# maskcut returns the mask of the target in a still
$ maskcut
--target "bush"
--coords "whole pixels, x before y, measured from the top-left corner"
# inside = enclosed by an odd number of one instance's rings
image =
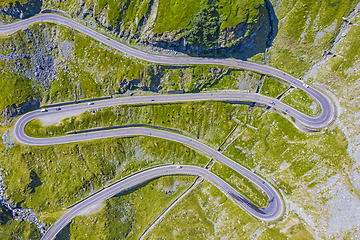
[[[220,32],[220,26],[223,20],[223,17],[220,17],[217,9],[220,7],[214,3],[207,8],[202,7],[199,12],[191,19],[192,27],[184,32],[184,36],[189,43],[195,45],[200,45],[208,49],[214,48],[216,46],[217,42]]]

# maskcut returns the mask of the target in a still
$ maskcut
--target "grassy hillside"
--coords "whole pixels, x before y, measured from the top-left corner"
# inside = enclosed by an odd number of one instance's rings
[[[272,2],[279,20],[279,29],[278,34],[269,53],[270,64],[277,68],[282,69],[299,77],[304,75],[307,70],[318,61],[322,59],[322,55],[325,50],[331,49],[333,43],[338,33],[343,22],[342,17],[346,18],[358,2],[357,0],[334,1],[322,0],[318,1],[298,0],[300,1],[293,0],[281,1],[273,0]]]

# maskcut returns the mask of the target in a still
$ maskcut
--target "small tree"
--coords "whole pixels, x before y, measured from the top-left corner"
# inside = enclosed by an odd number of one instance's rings
[[[220,17],[218,11],[216,10],[220,7],[213,3],[207,8],[201,7],[199,12],[192,18],[191,23],[192,27],[185,31],[184,36],[188,42],[194,45],[200,45],[208,49],[214,48],[216,46],[217,42],[220,32],[220,26],[223,20],[223,17]]]

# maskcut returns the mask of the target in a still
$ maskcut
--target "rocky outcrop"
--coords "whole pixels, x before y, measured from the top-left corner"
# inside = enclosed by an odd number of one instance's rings
[[[20,19],[27,18],[39,13],[41,10],[42,4],[42,0],[29,0],[28,2],[24,4],[19,4],[21,3],[17,2],[14,4],[9,4],[9,6],[4,7],[0,7],[0,22],[4,23],[11,22],[16,19]]]
[[[163,70],[161,66],[154,66],[146,69],[140,73],[140,78],[138,79],[124,79],[121,83],[119,87],[119,92],[123,93],[127,91],[128,90],[132,90],[139,89],[144,91],[148,91],[157,92],[161,90],[160,81],[161,77],[164,75]]]
[[[8,130],[6,130],[2,137],[4,143],[6,147],[6,148],[10,148],[14,146],[14,142],[11,141],[9,135],[10,135],[10,131]]]
[[[17,115],[25,113],[25,112],[35,108],[38,108],[40,105],[40,101],[37,99],[33,99],[26,102],[22,103],[18,105],[12,104],[14,105],[8,106],[6,107],[1,114],[1,117],[4,119],[8,120],[13,117],[17,116]]]
[[[107,10],[103,9],[100,13],[94,14],[94,6],[83,2],[72,16],[80,19],[88,24],[93,26],[94,22],[114,33],[117,36],[128,42],[135,42],[140,43],[142,50],[158,54],[174,55],[181,53],[196,55],[213,55],[246,59],[258,53],[263,52],[270,46],[277,33],[277,19],[269,1],[265,0],[265,5],[259,9],[259,15],[257,21],[252,23],[242,22],[235,27],[222,30],[218,39],[217,47],[213,49],[207,49],[203,47],[189,44],[183,36],[185,30],[175,30],[161,34],[157,34],[152,31],[157,12],[157,8],[159,0],[151,0],[146,14],[140,19],[134,19],[135,25],[126,25],[121,21],[126,12],[129,1],[124,2],[116,27],[109,22]],[[90,23],[89,16],[95,21]]]
[[[3,177],[2,172],[5,169],[0,169],[0,202],[3,207],[4,207],[8,210],[7,212],[11,213],[14,220],[28,221],[33,223],[38,229],[42,236],[43,235],[44,235],[46,231],[43,224],[38,221],[35,213],[30,209],[17,208],[10,203],[7,198],[5,192],[6,188],[3,181]]]

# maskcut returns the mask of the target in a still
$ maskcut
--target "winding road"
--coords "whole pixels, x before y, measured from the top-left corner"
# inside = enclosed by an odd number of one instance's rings
[[[0,34],[10,34],[25,28],[37,22],[53,22],[68,26],[126,54],[151,62],[175,65],[188,64],[217,64],[246,69],[273,76],[288,82],[295,87],[303,90],[317,100],[322,110],[318,116],[310,117],[298,111],[275,99],[257,94],[241,93],[209,93],[128,97],[124,97],[94,102],[96,105],[80,104],[62,106],[62,111],[56,111],[52,108],[47,112],[42,112],[38,110],[30,112],[24,115],[16,122],[13,132],[14,137],[22,144],[31,145],[47,145],[60,144],[119,136],[132,136],[139,135],[156,137],[179,142],[197,150],[225,164],[250,180],[265,192],[269,199],[269,204],[264,208],[257,208],[224,181],[205,169],[193,166],[184,166],[180,168],[173,166],[160,167],[145,171],[130,177],[102,191],[78,204],[70,210],[60,219],[52,225],[42,239],[53,239],[59,231],[69,223],[71,219],[90,206],[129,188],[158,177],[166,175],[183,174],[202,176],[214,184],[253,216],[264,221],[275,221],[283,215],[284,207],[281,197],[274,187],[249,170],[223,155],[219,152],[191,138],[176,133],[148,128],[124,128],[113,130],[95,132],[48,138],[33,138],[26,135],[24,129],[28,122],[45,115],[60,115],[73,112],[85,111],[89,109],[124,104],[139,104],[199,101],[204,100],[227,101],[245,101],[262,103],[274,107],[270,102],[275,102],[275,108],[286,112],[304,126],[313,129],[319,129],[328,126],[336,117],[335,107],[329,97],[314,88],[304,86],[301,81],[279,70],[266,66],[234,59],[175,57],[153,55],[128,47],[68,18],[52,14],[44,14],[4,26],[0,26]]]

